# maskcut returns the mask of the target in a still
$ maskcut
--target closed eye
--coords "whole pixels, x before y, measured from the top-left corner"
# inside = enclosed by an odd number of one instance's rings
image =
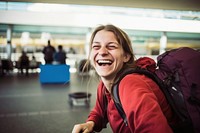
[[[108,49],[112,50],[118,48],[115,46],[108,46]]]
[[[94,45],[92,45],[92,49],[98,50],[99,48],[100,50],[100,45],[96,44]]]
[[[118,48],[118,44],[117,44],[113,42],[109,43],[109,45],[107,47],[108,49],[113,50]]]

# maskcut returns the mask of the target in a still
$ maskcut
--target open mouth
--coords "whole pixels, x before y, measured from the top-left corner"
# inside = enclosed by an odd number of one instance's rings
[[[107,60],[103,59],[105,60],[97,60],[98,65],[100,66],[111,65],[113,62],[111,60]]]

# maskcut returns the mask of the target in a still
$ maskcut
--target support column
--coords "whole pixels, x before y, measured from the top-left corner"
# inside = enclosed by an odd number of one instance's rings
[[[90,56],[89,55],[89,53],[90,49],[89,51],[90,45],[89,46],[91,36],[92,32],[91,34],[92,29],[90,28],[89,27],[88,32],[86,35],[86,39],[85,50],[86,57]]]
[[[167,39],[166,32],[163,32],[161,37],[160,40],[160,47],[159,54],[161,54],[165,52],[166,51],[167,43]]]
[[[12,48],[12,42],[11,44],[12,36],[12,25],[8,25],[7,32],[7,51],[6,49],[7,53],[7,59],[11,60]]]

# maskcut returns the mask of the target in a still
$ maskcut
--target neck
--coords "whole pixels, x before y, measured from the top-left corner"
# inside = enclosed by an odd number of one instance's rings
[[[101,78],[103,83],[104,83],[105,86],[108,91],[111,92],[112,87],[113,83],[113,80],[108,80],[104,78]]]

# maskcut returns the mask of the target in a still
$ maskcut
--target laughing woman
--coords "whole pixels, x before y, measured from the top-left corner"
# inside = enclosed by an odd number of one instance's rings
[[[119,95],[121,102],[123,108],[127,118],[127,125],[125,124],[116,107],[115,106],[112,92],[113,86],[125,69],[130,68],[134,68],[135,61],[130,39],[124,31],[117,27],[113,25],[101,25],[95,29],[91,37],[90,46],[90,52],[89,59],[95,69],[101,80],[98,86],[97,94],[97,98],[95,106],[90,113],[86,122],[87,123],[77,124],[73,127],[72,133],[77,133],[84,132],[82,133],[100,132],[104,128],[106,128],[107,123],[109,123],[114,133],[171,133],[172,131],[168,123],[172,120],[172,113],[170,108],[163,94],[155,82],[143,75],[135,74],[129,74],[124,77],[120,82],[119,89]]]

